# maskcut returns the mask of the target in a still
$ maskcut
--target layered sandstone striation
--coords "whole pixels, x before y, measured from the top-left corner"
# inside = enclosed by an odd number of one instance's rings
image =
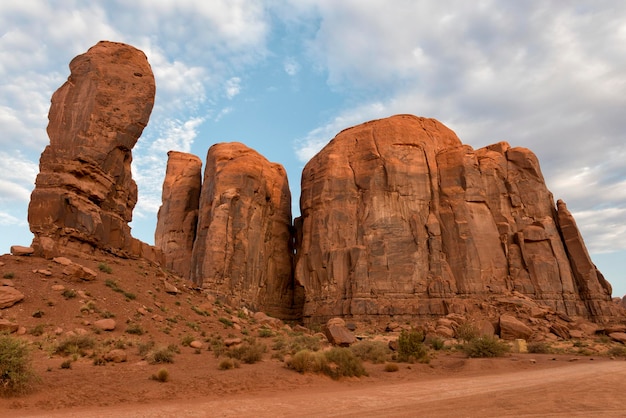
[[[301,218],[297,219],[297,260],[295,278],[305,294],[303,313],[305,322],[322,323],[334,315],[359,319],[396,316],[414,317],[464,312],[491,295],[515,292],[529,296],[557,311],[599,320],[616,314],[610,298],[610,288],[592,264],[572,217],[561,202],[556,210],[551,193],[547,190],[536,156],[525,148],[513,148],[503,142],[477,150],[462,144],[455,134],[436,120],[404,115],[370,122],[342,131],[305,166],[302,176]]]
[[[137,187],[131,176],[131,151],[147,123],[154,103],[155,81],[149,64],[144,53],[128,45],[102,41],[71,61],[69,79],[53,94],[49,115],[48,134],[51,142],[41,155],[40,169],[29,207],[28,216],[31,231],[35,235],[33,246],[38,254],[49,256],[68,251],[87,251],[98,248],[122,255],[131,254],[147,256],[148,247],[131,237],[129,223],[132,219],[132,212],[137,200]]]
[[[293,249],[291,227],[291,199],[286,172],[281,165],[270,162],[255,151],[239,143],[224,143],[213,145],[208,152],[200,200],[197,230],[191,261],[191,278],[195,284],[237,306],[244,306],[283,318],[295,316],[299,310],[295,307],[293,277]]]
[[[157,225],[155,233],[155,246],[163,253],[165,261],[165,267],[184,277],[188,277],[191,270],[191,256],[196,233],[202,178],[202,163],[200,158],[191,154],[173,151],[169,151],[167,168],[162,191],[162,203],[157,216]]]

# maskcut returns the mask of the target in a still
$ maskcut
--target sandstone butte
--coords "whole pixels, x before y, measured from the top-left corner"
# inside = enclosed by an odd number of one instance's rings
[[[513,148],[502,142],[476,150],[460,142],[455,133],[437,121],[408,115],[400,115],[370,122],[342,131],[305,166],[302,176],[301,217],[296,220],[297,233],[295,279],[304,290],[303,320],[316,323],[336,315],[364,320],[379,317],[410,317],[462,313],[476,309],[491,295],[519,292],[557,311],[602,322],[616,314],[616,307],[611,301],[611,287],[592,263],[573,218],[562,201],[556,205],[545,184],[536,156],[526,148]]]
[[[301,216],[292,223],[290,191],[285,170],[241,143],[215,144],[208,151],[203,180],[198,156],[170,151],[155,235],[156,248],[132,238],[129,226],[138,191],[130,173],[131,151],[148,121],[154,100],[155,82],[144,53],[128,45],[102,41],[71,62],[69,80],[53,95],[48,128],[50,143],[41,155],[40,170],[29,208],[29,221],[36,253],[49,258],[65,253],[104,250],[124,257],[145,257],[191,280],[194,285],[235,306],[244,306],[286,319],[301,319],[306,324],[320,324],[335,316],[374,324],[459,313],[494,317],[498,301],[521,303],[530,299],[556,312],[604,323],[620,315],[611,298],[611,287],[593,265],[573,218],[562,201],[555,203],[545,184],[536,156],[525,148],[513,148],[503,142],[476,150],[462,144],[455,134],[436,120],[404,115],[373,121],[342,131],[305,166],[302,175]]]
[[[144,53],[129,45],[102,41],[71,61],[69,78],[52,96],[47,130],[50,142],[40,157],[40,169],[28,210],[29,226],[35,237],[32,245],[38,254],[51,257],[63,252],[88,252],[95,248],[105,249],[115,254],[154,257],[154,252],[150,247],[131,237],[129,223],[132,219],[132,212],[137,200],[137,187],[131,176],[132,150],[147,123],[154,103],[155,85],[153,73]]]

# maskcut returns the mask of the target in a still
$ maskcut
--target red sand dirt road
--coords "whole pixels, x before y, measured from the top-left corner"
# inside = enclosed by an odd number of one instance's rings
[[[215,399],[145,405],[125,405],[120,407],[77,409],[27,416],[69,417],[288,417],[481,417],[626,417],[626,361],[609,361],[595,362],[582,360],[563,364],[559,367],[471,376],[437,378],[433,380],[402,383],[373,384],[362,387],[305,388],[301,390],[279,393],[243,394]]]

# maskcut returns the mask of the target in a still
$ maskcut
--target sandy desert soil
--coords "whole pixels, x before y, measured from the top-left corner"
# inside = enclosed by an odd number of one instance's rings
[[[62,274],[62,267],[47,259],[0,256],[0,276],[9,276],[15,287],[27,296],[23,301],[0,312],[2,318],[17,322],[25,332],[21,337],[31,344],[34,370],[42,378],[28,395],[0,399],[0,416],[114,417],[293,416],[456,416],[625,416],[626,362],[623,358],[612,359],[594,350],[599,343],[587,342],[571,349],[567,354],[511,354],[495,359],[467,359],[462,353],[447,350],[436,352],[429,364],[401,364],[398,372],[384,372],[384,365],[366,363],[368,377],[333,380],[323,375],[299,374],[286,368],[272,349],[272,338],[256,338],[269,346],[261,362],[230,370],[218,370],[219,360],[205,342],[211,338],[258,336],[259,326],[236,310],[207,299],[206,295],[190,288],[186,282],[144,261],[125,260],[103,255],[73,257],[74,261],[99,272],[95,281],[75,283]],[[71,369],[62,369],[61,364],[69,358],[52,352],[69,331],[85,333],[98,341],[98,349],[71,358]],[[137,346],[148,341],[164,344],[176,344],[180,350],[171,364],[150,364],[138,353]],[[93,364],[99,350],[106,350],[122,341],[129,358],[123,363]],[[104,316],[112,316],[117,323],[115,331],[97,331],[92,323]],[[182,345],[180,340],[190,336],[204,342],[205,346],[199,351]],[[171,377],[165,384],[149,378],[164,366]],[[181,292],[175,295],[165,292],[164,279],[177,286]],[[59,289],[59,285],[77,292],[76,297],[66,298]],[[210,316],[198,315],[198,306],[211,305]],[[131,325],[142,327],[143,335],[127,334]],[[112,281],[127,294],[106,285]],[[110,273],[98,269],[102,262],[109,267]],[[33,271],[49,269],[49,276]],[[285,330],[275,330],[274,335],[279,336]]]

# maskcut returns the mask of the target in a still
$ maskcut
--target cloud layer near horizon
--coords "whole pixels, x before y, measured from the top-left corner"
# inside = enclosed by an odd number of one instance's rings
[[[25,225],[26,209],[37,171],[38,156],[48,142],[45,131],[50,95],[68,78],[68,61],[102,39],[127,42],[145,51],[157,79],[157,97],[150,123],[134,150],[133,172],[141,193],[135,212],[135,231],[154,229],[167,150],[192,151],[203,157],[209,144],[198,144],[198,139],[209,123],[241,123],[253,117],[242,112],[243,101],[259,97],[251,81],[256,68],[280,69],[294,90],[307,74],[317,74],[326,82],[314,87],[340,97],[339,105],[329,105],[327,111],[305,116],[310,123],[291,139],[275,144],[272,138],[257,138],[247,144],[260,151],[282,147],[294,194],[297,201],[299,168],[340,130],[365,121],[403,112],[436,118],[455,130],[463,142],[478,147],[503,140],[533,150],[538,156],[550,190],[568,203],[592,252],[626,251],[626,140],[626,119],[622,115],[626,100],[626,3],[614,0],[556,2],[541,0],[514,2],[504,0],[419,2],[408,0],[381,1],[279,0],[268,2],[252,0],[93,2],[66,1],[52,7],[45,0],[1,3],[0,8],[0,145],[0,225]]]

